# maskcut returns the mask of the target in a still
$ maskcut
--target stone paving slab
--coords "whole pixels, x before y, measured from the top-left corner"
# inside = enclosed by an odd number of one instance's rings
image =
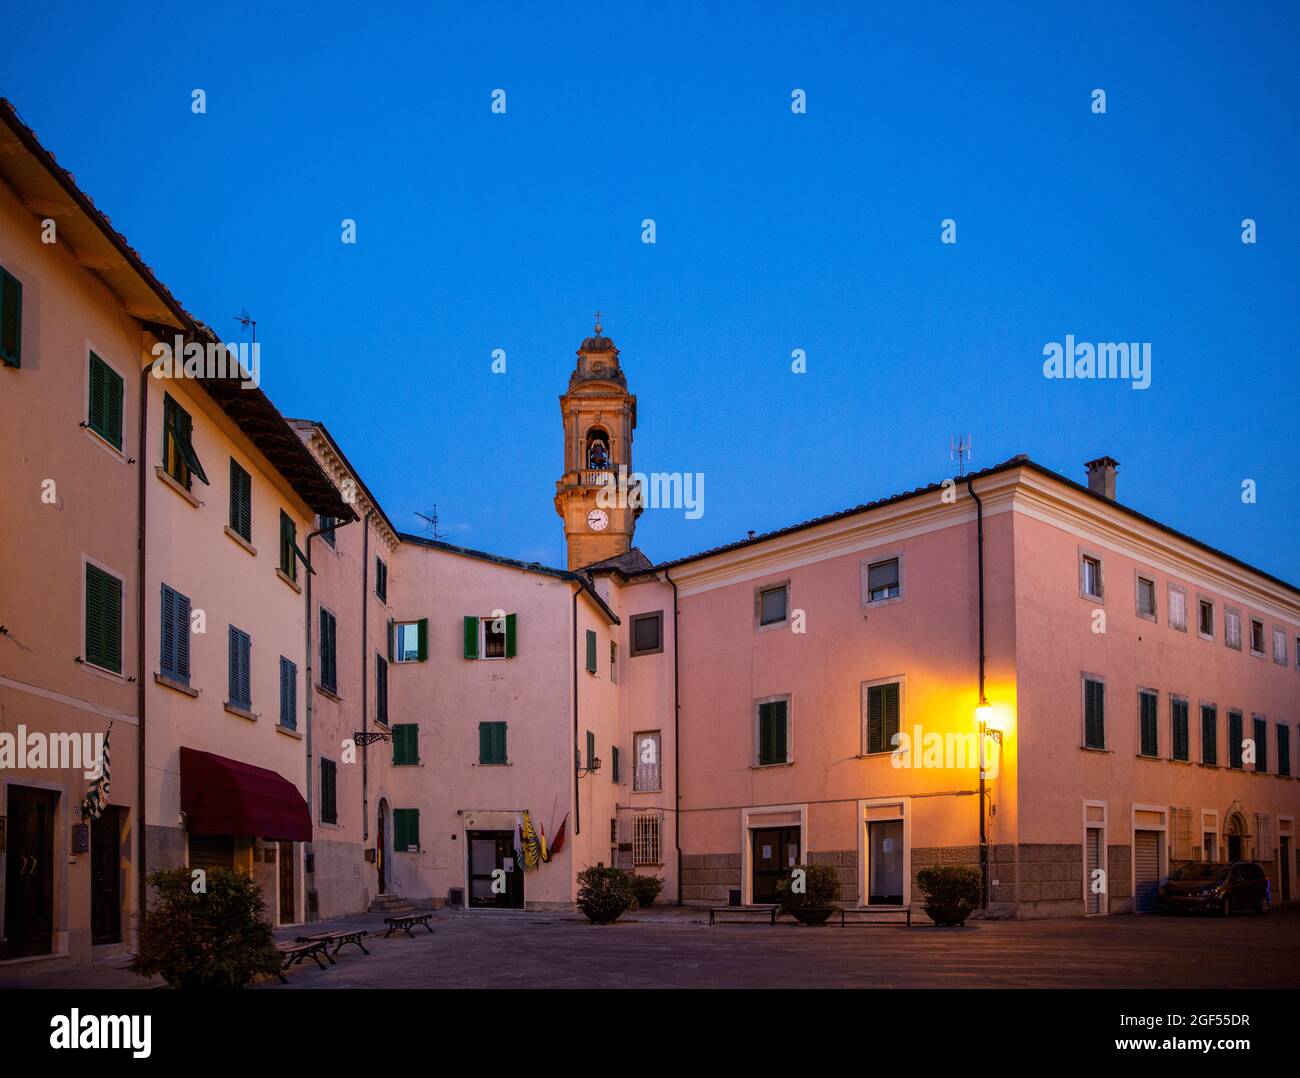
[[[961,929],[939,929],[919,923],[912,930],[893,926],[848,928],[766,924],[707,927],[703,911],[642,911],[611,926],[591,926],[579,914],[519,911],[440,911],[431,920],[435,932],[382,939],[383,917],[368,915],[276,930],[278,940],[301,932],[367,927],[369,956],[347,947],[324,972],[310,965],[289,970],[287,987],[270,980],[257,990],[369,988],[880,987],[1124,987],[1131,988],[1294,987],[1300,984],[1300,913],[1279,911],[1267,917],[1241,916],[1229,918],[1129,916],[1089,919],[978,922]],[[7,983],[0,973],[0,987],[149,987],[117,961]]]

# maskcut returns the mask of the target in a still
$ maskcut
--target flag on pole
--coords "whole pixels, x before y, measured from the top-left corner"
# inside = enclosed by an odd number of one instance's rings
[[[83,818],[97,819],[101,816],[108,799],[111,785],[110,762],[110,746],[109,742],[112,726],[111,720],[104,736],[100,759],[96,769],[98,773],[82,803],[82,812]]]

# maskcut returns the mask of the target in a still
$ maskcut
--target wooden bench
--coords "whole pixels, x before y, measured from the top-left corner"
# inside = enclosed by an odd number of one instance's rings
[[[276,944],[277,949],[282,956],[283,964],[278,974],[281,984],[287,984],[287,980],[284,975],[284,971],[310,957],[315,961],[319,968],[323,970],[328,969],[321,959],[322,953],[333,965],[333,959],[329,957],[325,944],[319,941],[301,942],[291,943],[287,942]]]
[[[298,943],[318,942],[324,945],[326,957],[330,957],[329,945],[334,945],[333,955],[337,956],[342,947],[347,944],[356,944],[366,955],[370,953],[364,946],[361,939],[369,933],[365,930],[339,930],[335,931],[310,934],[296,937]]]
[[[873,907],[859,907],[847,908],[841,907],[839,911],[841,928],[849,925],[866,926],[900,925],[911,928],[911,906],[891,908]],[[850,922],[846,919],[852,914],[855,918],[859,915],[888,918],[885,920],[862,920],[856,919]]]
[[[385,923],[389,925],[388,930],[383,938],[388,938],[396,930],[406,931],[407,936],[413,938],[412,927],[416,925],[420,925],[426,928],[431,935],[434,931],[428,923],[432,915],[427,913],[423,914],[384,918]]]
[[[749,919],[738,921],[718,922],[717,917],[722,914],[734,914],[749,915],[760,914],[766,917],[770,925],[775,925],[779,909],[779,905],[763,905],[714,907],[709,909],[709,921],[710,927],[716,923],[747,924],[763,923],[761,921]]]

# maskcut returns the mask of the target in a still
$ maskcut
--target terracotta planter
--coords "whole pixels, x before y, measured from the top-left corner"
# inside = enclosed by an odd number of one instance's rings
[[[943,907],[926,905],[925,912],[937,926],[953,927],[962,926],[972,911],[972,907]]]
[[[801,924],[810,925],[824,925],[835,911],[834,907],[817,908],[813,907],[793,907],[789,911]]]

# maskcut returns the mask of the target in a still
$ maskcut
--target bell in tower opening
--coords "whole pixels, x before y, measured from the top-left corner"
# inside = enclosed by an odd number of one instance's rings
[[[559,398],[564,428],[564,465],[562,478],[556,484],[555,506],[564,523],[569,569],[579,569],[627,553],[631,548],[636,519],[642,509],[624,497],[599,496],[632,472],[632,443],[636,420],[636,397],[628,392],[626,378],[619,362],[619,350],[604,334],[598,311],[593,334],[582,341],[566,393]]]

